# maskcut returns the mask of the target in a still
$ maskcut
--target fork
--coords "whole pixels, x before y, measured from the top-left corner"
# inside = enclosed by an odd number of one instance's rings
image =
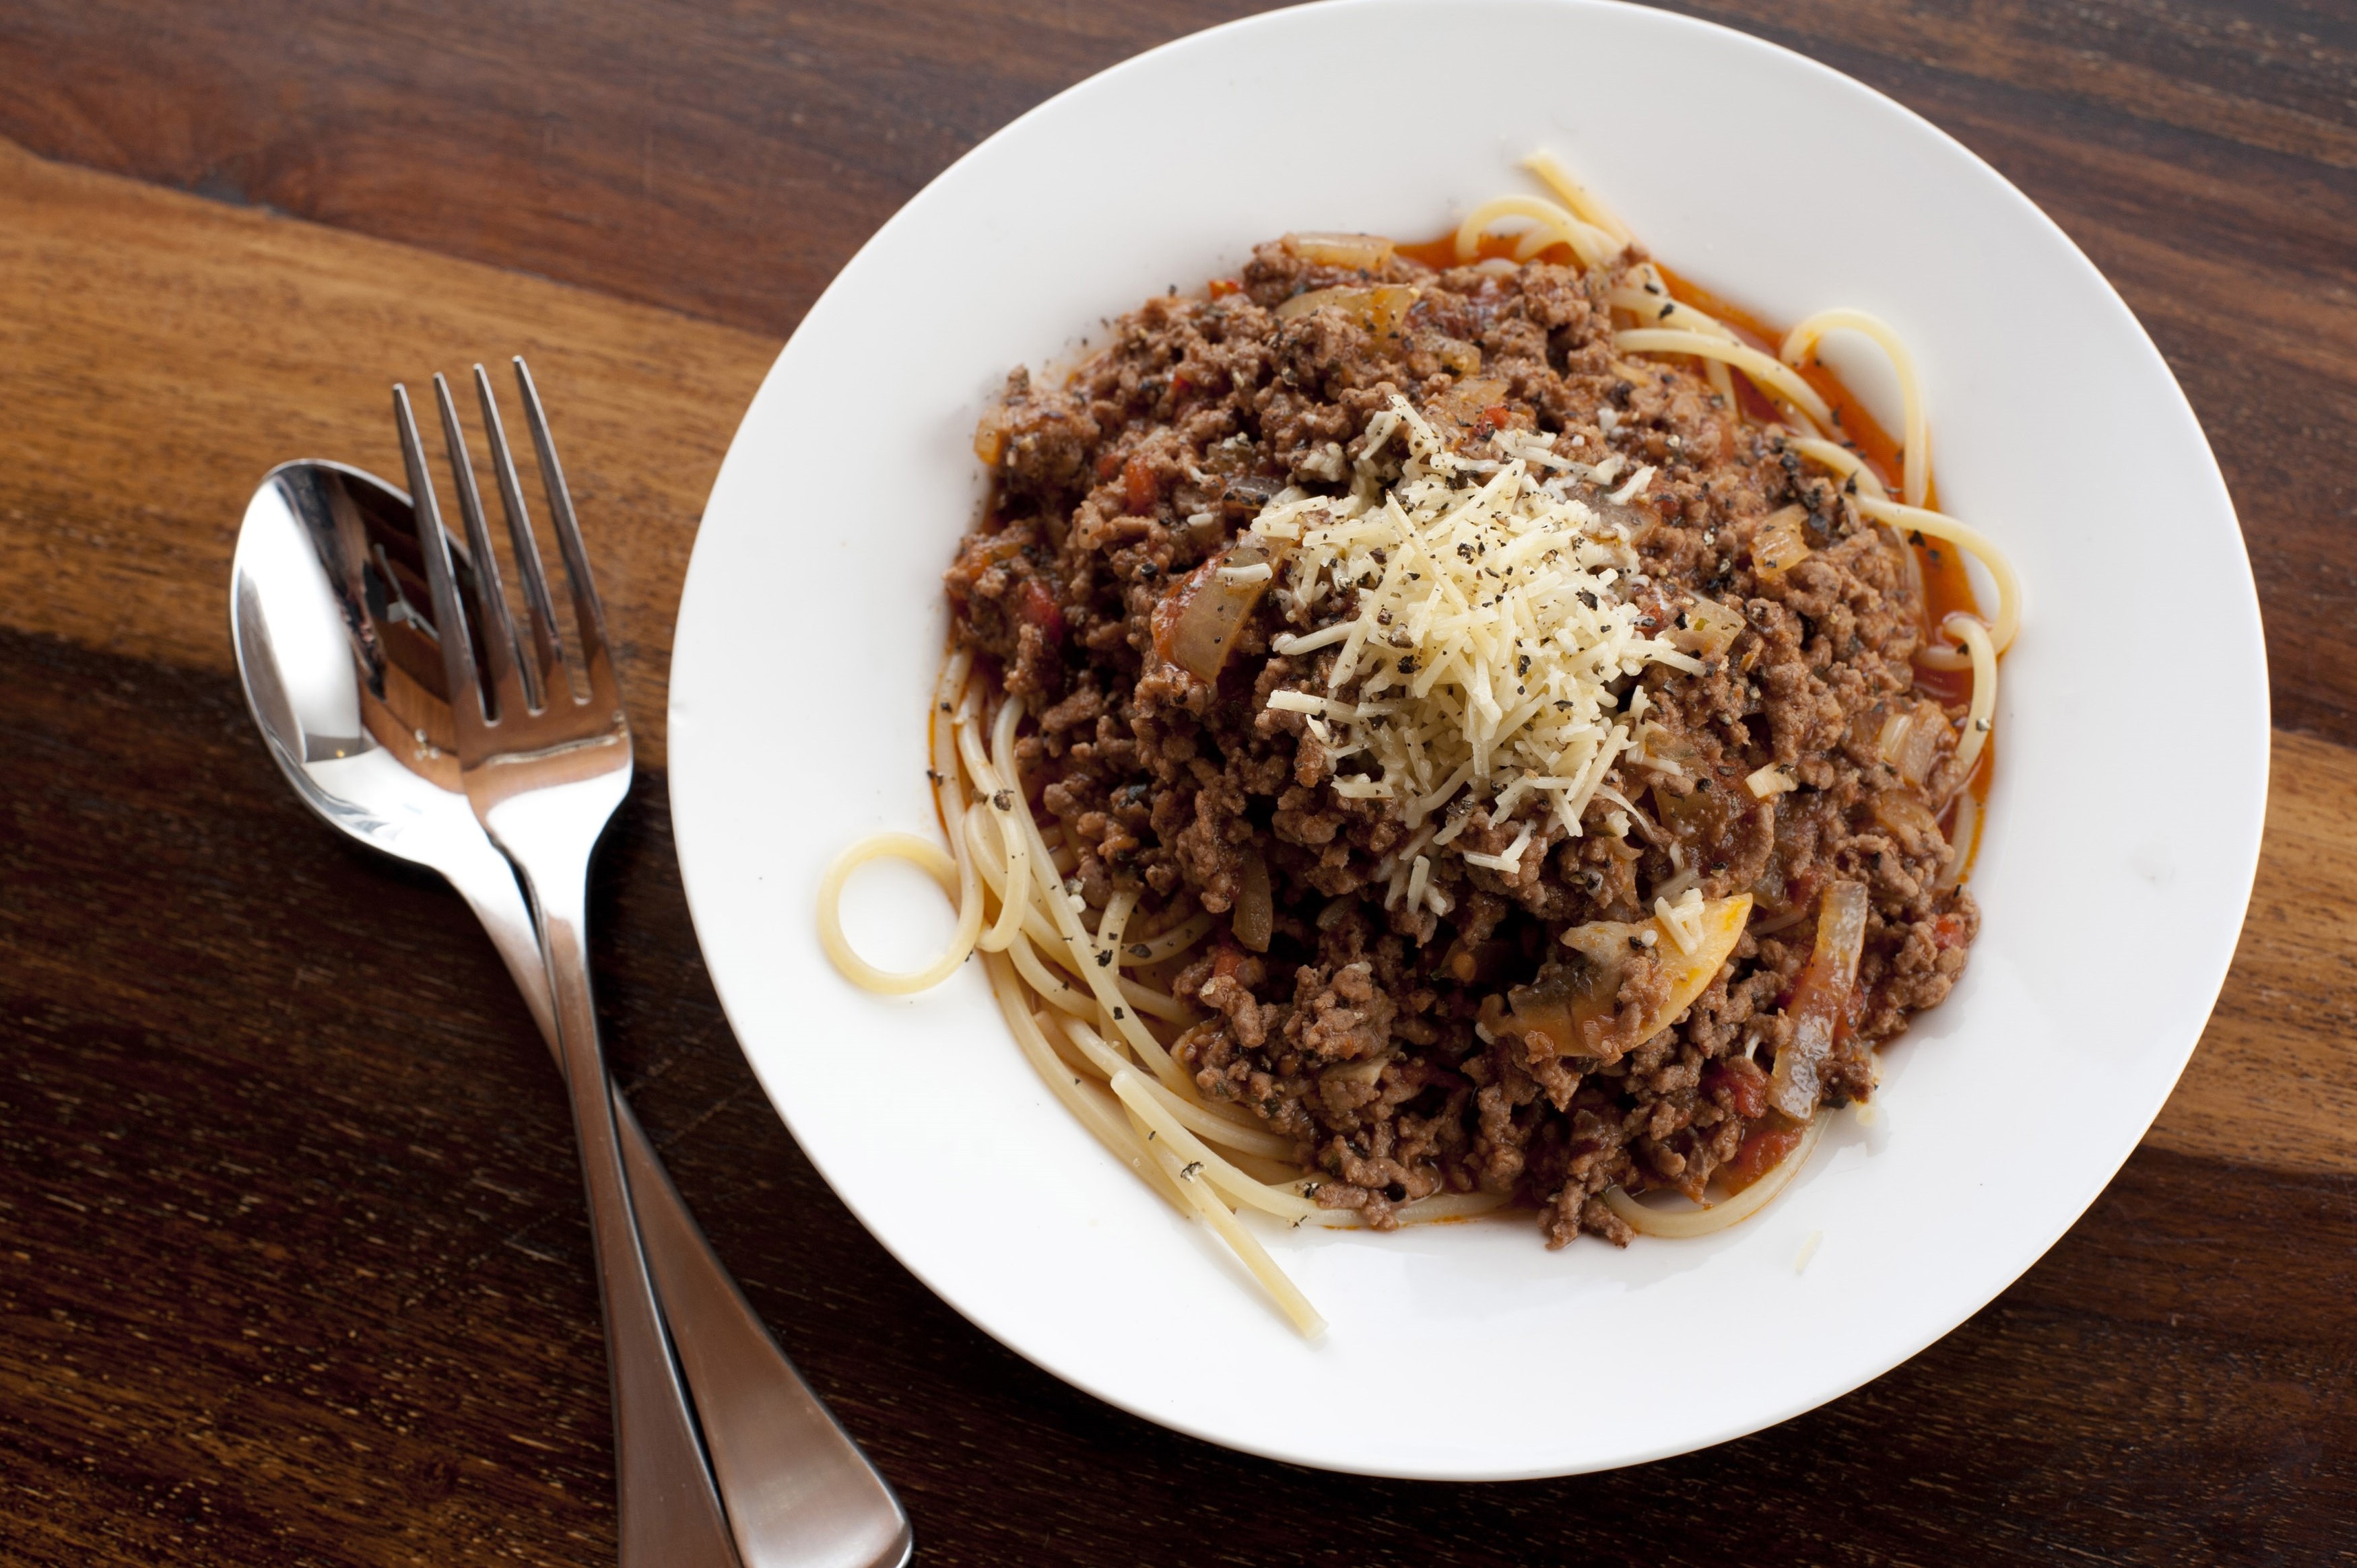
[[[407,391],[396,385],[394,403],[446,669],[463,783],[479,822],[515,868],[530,899],[551,989],[556,1034],[581,1154],[606,1317],[616,1433],[619,1556],[623,1567],[892,1568],[909,1557],[909,1523],[890,1490],[749,1315],[679,1303],[671,1321],[697,1320],[705,1332],[673,1338],[649,1273],[645,1246],[679,1244],[658,1230],[641,1241],[613,1111],[591,993],[586,943],[586,886],[590,856],[632,779],[633,751],[603,618],[572,504],[535,386],[521,357],[513,364],[568,585],[587,697],[575,695],[548,586],[489,378],[479,363],[473,374],[529,621],[529,655],[520,647],[448,383],[433,377],[445,441],[474,568],[472,602],[464,604]],[[717,1271],[672,1271],[715,1292],[734,1289]],[[666,1179],[642,1162],[640,1181]]]

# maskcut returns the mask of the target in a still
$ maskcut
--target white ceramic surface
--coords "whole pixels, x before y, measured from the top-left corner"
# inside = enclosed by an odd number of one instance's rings
[[[847,265],[788,344],[745,417],[707,508],[683,600],[672,674],[670,749],[677,839],[698,934],[733,1026],[793,1135],[893,1254],[982,1328],[1055,1374],[1143,1416],[1223,1444],[1318,1466],[1411,1477],[1496,1478],[1567,1474],[1675,1454],[1756,1430],[1841,1394],[1907,1359],[1996,1295],[2072,1224],[2137,1143],[2196,1041],[2233,950],[2260,843],[2268,705],[2255,597],[2233,510],[2200,428],[2158,352],[2094,267],[2022,195],[1930,124],[1847,78],[1746,36],[1658,12],[1576,0],[1364,0],[1278,13],[1178,41],[1083,82],[996,134],[918,195]],[[1539,145],[1557,150],[1667,263],[1774,321],[1846,303],[1892,320],[1921,362],[1944,504],[2002,541],[2029,584],[2025,628],[2003,669],[1997,781],[1973,886],[1986,917],[1964,983],[1888,1054],[1873,1125],[1844,1112],[1809,1168],[1765,1215],[1710,1240],[1545,1250],[1526,1220],[1374,1234],[1262,1231],[1333,1326],[1322,1344],[1299,1341],[1207,1233],[1177,1219],[1065,1116],[1006,1039],[977,966],[912,1001],[859,994],[832,972],[813,935],[813,885],[840,844],[887,825],[931,832],[922,713],[945,626],[938,579],[983,492],[969,432],[1008,368],[1068,356],[1078,337],[1150,294],[1232,271],[1254,242],[1298,228],[1436,234],[1479,199],[1525,185],[1516,160]],[[946,929],[912,877],[865,899],[909,898],[916,930]],[[2191,582],[2201,586],[2200,629],[2154,611]]]

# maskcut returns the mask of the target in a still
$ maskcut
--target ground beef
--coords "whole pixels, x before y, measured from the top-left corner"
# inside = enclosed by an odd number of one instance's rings
[[[1259,952],[1222,930],[1170,982],[1204,1016],[1175,1046],[1205,1094],[1248,1106],[1292,1144],[1321,1201],[1388,1226],[1398,1206],[1437,1192],[1492,1191],[1537,1209],[1550,1245],[1586,1232],[1625,1243],[1631,1231],[1599,1198],[1609,1186],[1700,1192],[1716,1169],[1784,1124],[1762,1095],[1770,1068],[1794,1031],[1784,1009],[1813,948],[1819,894],[1835,881],[1864,883],[1871,896],[1864,953],[1824,1093],[1835,1105],[1871,1092],[1871,1051],[1953,987],[1978,924],[1933,807],[1959,793],[1951,754],[1964,707],[1920,690],[1913,666],[1924,611],[1902,542],[1862,522],[1838,489],[1687,369],[1617,359],[1603,295],[1620,276],[1533,262],[1515,270],[1433,270],[1397,257],[1373,275],[1311,265],[1275,242],[1210,297],[1157,297],[1114,325],[1113,340],[1056,391],[1016,371],[976,436],[995,498],[945,577],[958,639],[1039,716],[1017,747],[1040,820],[1059,829],[1084,898],[1131,886],[1170,920],[1200,909],[1228,918],[1257,875],[1273,892],[1273,930]],[[1652,669],[1637,682],[1684,760],[1679,776],[1623,763],[1607,783],[1638,811],[1615,832],[1602,797],[1572,839],[1534,801],[1514,820],[1476,823],[1434,858],[1433,878],[1453,889],[1450,916],[1383,908],[1376,865],[1406,834],[1395,804],[1336,798],[1297,715],[1265,711],[1269,691],[1318,672],[1316,660],[1274,655],[1278,595],[1267,596],[1212,683],[1156,658],[1153,611],[1286,485],[1336,490],[1370,417],[1398,393],[1439,419],[1453,387],[1477,380],[1503,386],[1461,438],[1486,442],[1494,418],[1657,467],[1641,565],[1660,591],[1692,590],[1741,610],[1745,628],[1706,676]],[[1676,845],[1709,897],[1749,890],[1758,902],[1732,959],[1670,1027],[1609,1058],[1542,1051],[1476,1026],[1485,999],[1546,978],[1573,924],[1646,918]],[[1278,319],[1275,307],[1308,290],[1389,281],[1420,291],[1395,331],[1380,337],[1337,307]],[[1920,716],[1943,736],[1930,776],[1910,789],[1880,757],[1878,740],[1892,715]],[[1754,572],[1750,545],[1764,518],[1797,504],[1814,551],[1779,577]],[[1526,820],[1539,831],[1518,877],[1466,865],[1463,852],[1500,850]],[[1616,1006],[1640,1009],[1663,983],[1643,959],[1622,970]],[[1743,780],[1772,762],[1801,786],[1763,802]]]

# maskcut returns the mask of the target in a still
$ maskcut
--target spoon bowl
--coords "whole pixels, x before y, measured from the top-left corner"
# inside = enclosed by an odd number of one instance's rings
[[[361,469],[307,459],[273,468],[249,504],[232,562],[231,636],[248,703],[273,757],[307,805],[340,832],[385,854],[440,872],[475,909],[546,1036],[551,1026],[547,984],[528,909],[511,868],[481,831],[460,782],[441,663],[407,496]],[[454,542],[454,568],[471,579],[472,563]]]

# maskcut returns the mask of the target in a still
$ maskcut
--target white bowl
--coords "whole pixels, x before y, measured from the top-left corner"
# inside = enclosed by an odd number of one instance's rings
[[[2192,1049],[2232,956],[2259,847],[2267,757],[2267,694],[2255,597],[2235,518],[2201,429],[2159,355],[2096,269],[2029,200],[1963,147],[1891,101],[1794,54],[1707,23],[1588,0],[1364,0],[1269,14],[1160,48],[1070,90],[990,138],[914,198],[845,268],[788,344],[744,418],[709,503],[683,597],[671,686],[671,783],[685,886],[715,983],[748,1058],[796,1138],[864,1224],[909,1269],[984,1330],[1057,1376],[1147,1419],[1232,1447],[1315,1466],[1422,1478],[1567,1475],[1675,1454],[1752,1432],[1847,1391],[1917,1352],[1996,1295],[2073,1223],[2136,1145]],[[970,431],[1009,367],[1067,358],[1083,335],[1153,294],[1233,271],[1256,242],[1296,229],[1436,235],[1489,195],[1527,187],[1517,160],[1541,145],[1558,152],[1667,263],[1774,322],[1850,304],[1894,322],[1921,361],[1944,505],[1999,540],[2028,583],[2026,624],[2004,667],[1996,782],[1973,886],[1986,916],[1964,983],[1889,1051],[1872,1125],[1845,1112],[1804,1173],[1763,1215],[1711,1239],[1545,1251],[1528,1219],[1383,1234],[1261,1230],[1333,1326],[1321,1344],[1299,1340],[1207,1232],[1178,1219],[1053,1102],[1005,1032],[977,967],[910,1001],[859,993],[832,971],[814,935],[814,884],[839,846],[884,826],[935,832],[924,774],[925,706],[945,634],[939,579],[984,492]],[[869,887],[858,929],[904,961],[948,923],[914,876]]]

